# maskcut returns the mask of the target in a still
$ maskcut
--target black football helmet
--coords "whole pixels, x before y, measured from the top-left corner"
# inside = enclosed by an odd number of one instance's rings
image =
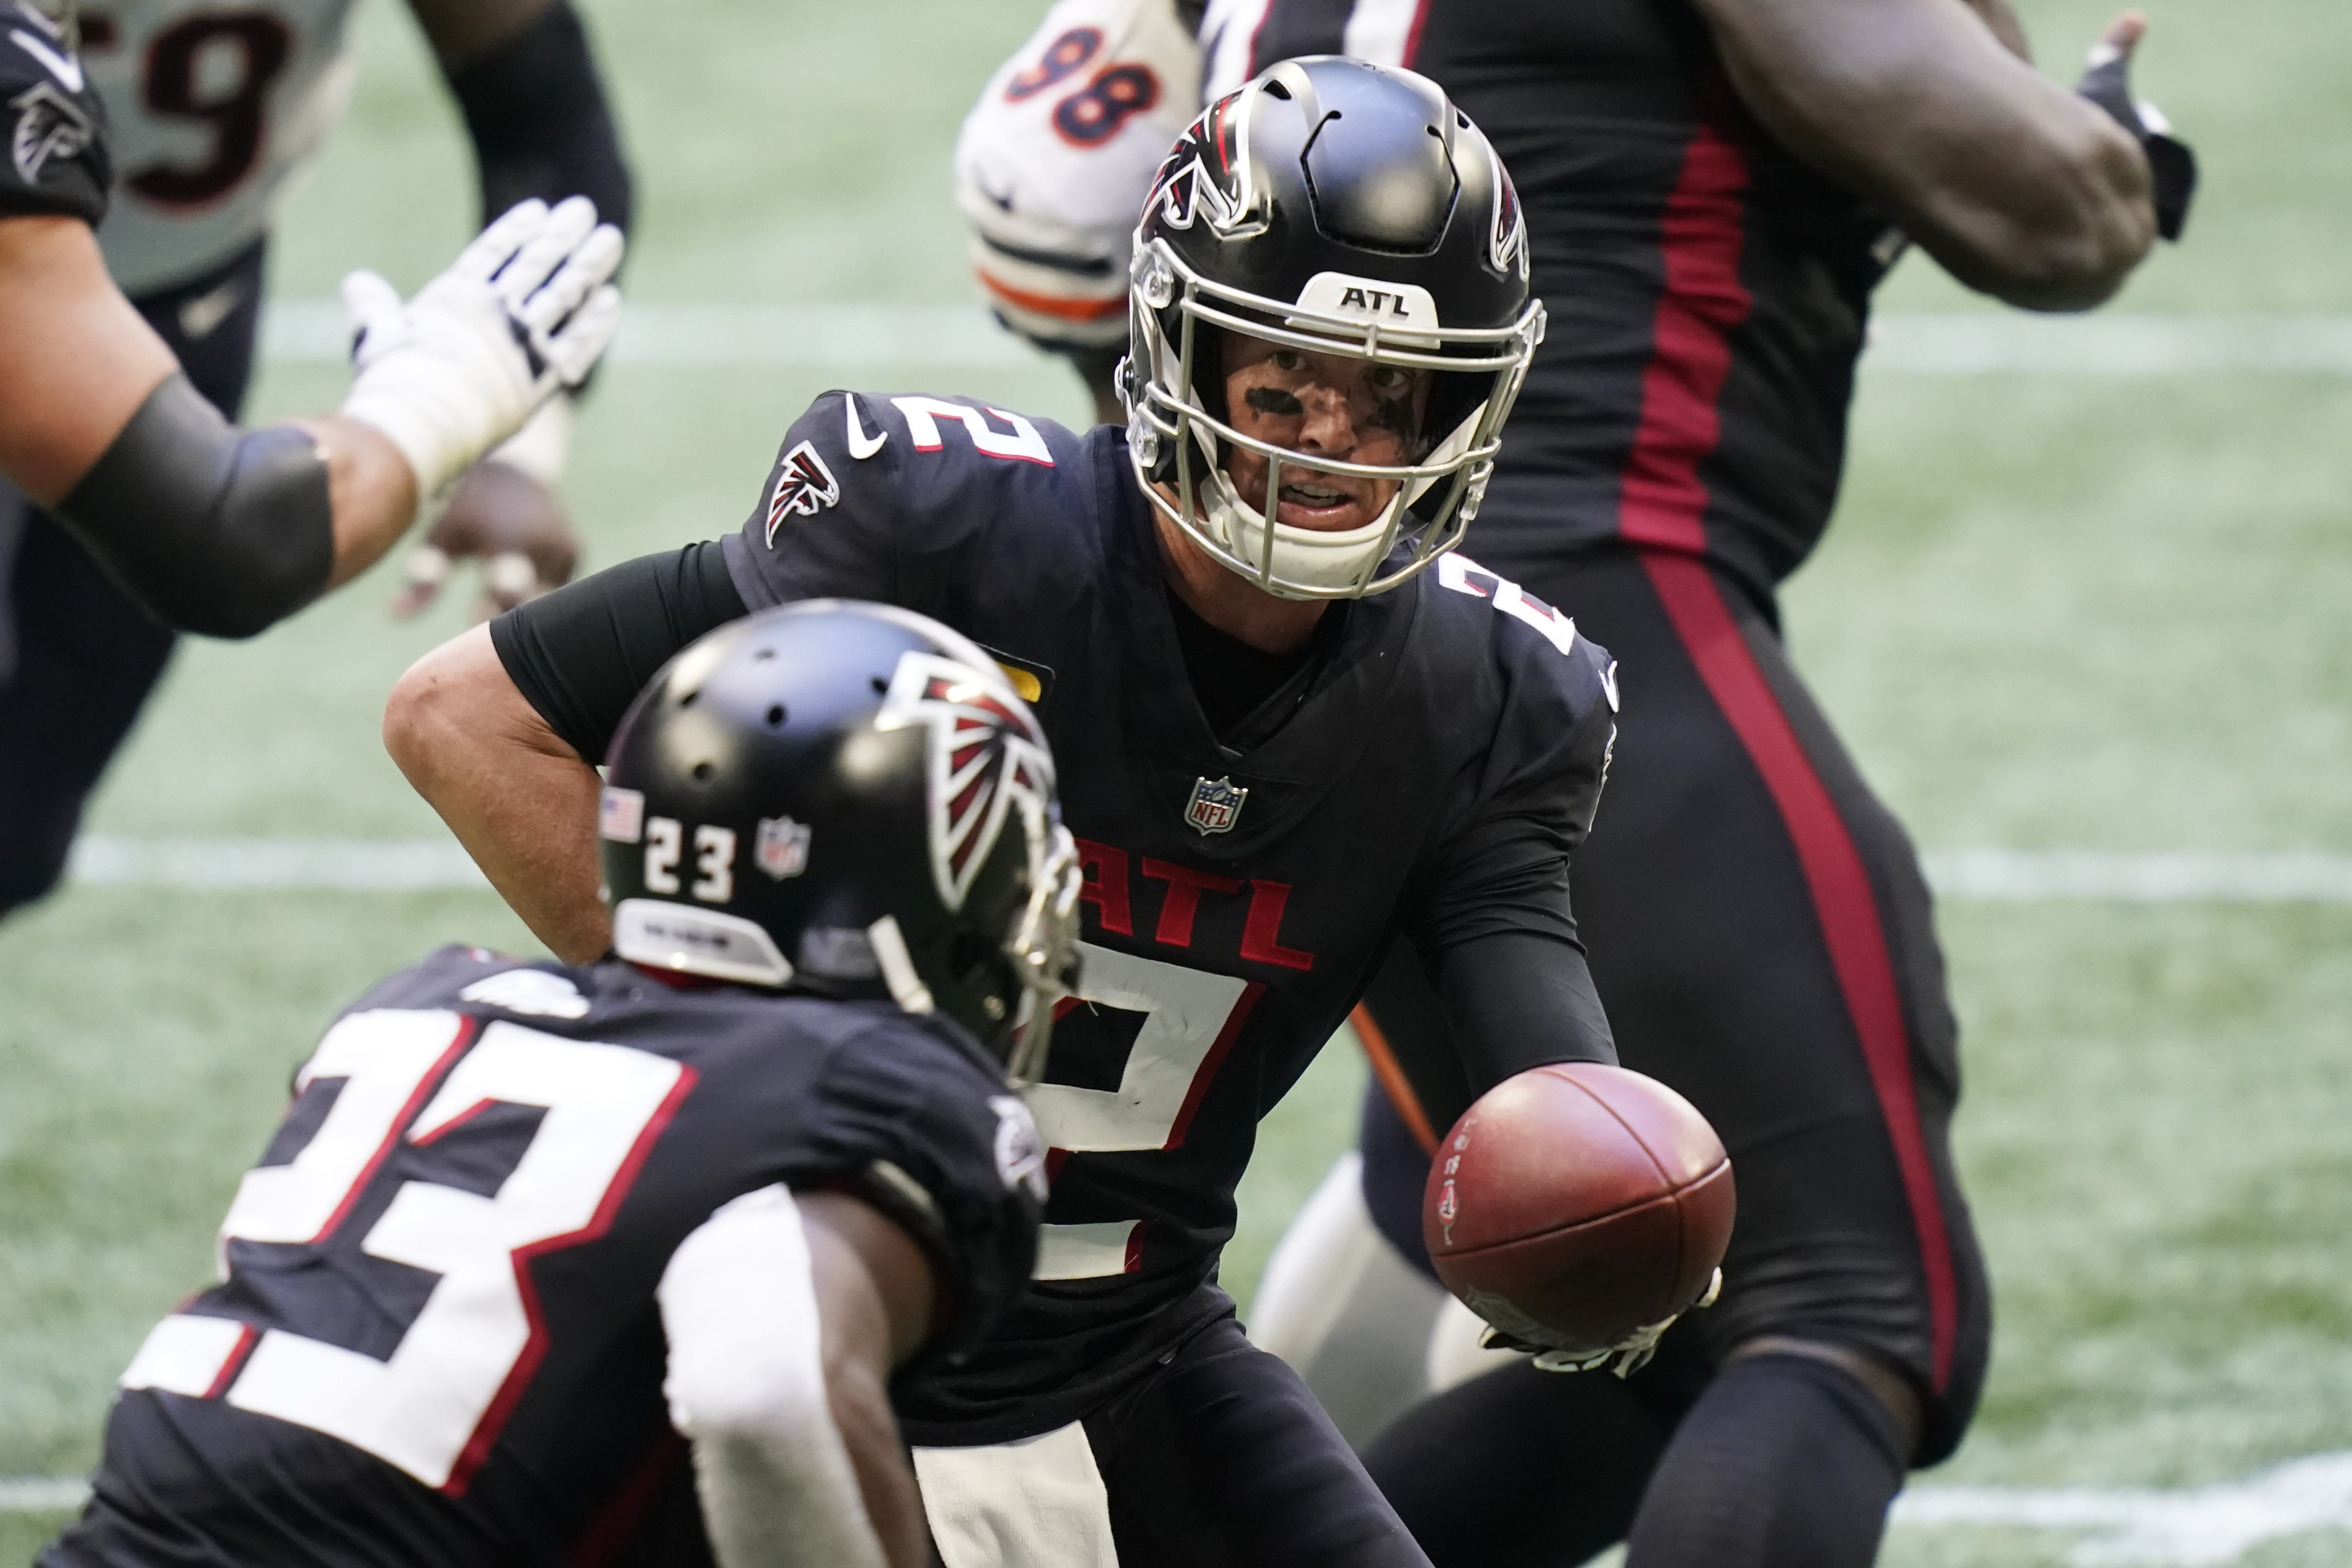
[[[1509,177],[1486,138],[1433,82],[1414,73],[1333,56],[1285,60],[1210,107],[1180,140],[1158,171],[1136,235],[1130,291],[1130,351],[1119,384],[1129,408],[1131,459],[1152,504],[1226,565],[1285,598],[1348,598],[1394,588],[1461,542],[1491,476],[1501,429],[1543,334],[1544,309],[1529,299],[1527,231]],[[1411,465],[1378,466],[1331,461],[1243,436],[1225,417],[1218,332],[1237,331],[1295,348],[1433,374],[1419,450]],[[1361,529],[1325,533],[1274,522],[1231,485],[1221,458],[1234,445],[1268,457],[1270,496],[1289,467],[1398,481],[1397,497],[1381,518]]]
[[[674,656],[633,704],[612,742],[599,820],[603,873],[618,956],[670,971],[845,998],[888,996],[910,1013],[941,1012],[961,1023],[1006,1059],[1009,1076],[1026,1081],[1043,1066],[1055,1006],[1074,982],[1079,870],[1073,838],[1060,823],[1053,763],[1043,731],[996,664],[961,636],[921,616],[890,606],[827,600],[799,603],[730,623]]]

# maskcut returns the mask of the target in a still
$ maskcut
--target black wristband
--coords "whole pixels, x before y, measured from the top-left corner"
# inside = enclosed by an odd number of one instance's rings
[[[251,637],[310,603],[325,590],[333,563],[332,509],[325,464],[310,436],[285,426],[246,433],[232,425],[177,372],[159,385],[54,513],[123,588],[161,621],[179,630],[232,638]]]
[[[514,37],[448,77],[477,152],[485,224],[533,195],[552,203],[576,194],[594,202],[600,218],[627,232],[633,217],[633,184],[583,25],[567,0],[556,0]]]

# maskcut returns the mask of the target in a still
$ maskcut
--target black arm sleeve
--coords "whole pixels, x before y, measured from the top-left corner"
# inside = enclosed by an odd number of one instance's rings
[[[1543,932],[1507,930],[1461,942],[1446,950],[1436,981],[1447,1020],[1457,1039],[1465,1043],[1464,1064],[1479,1089],[1531,1068],[1570,1059],[1616,1064],[1613,1037],[1580,946]]]
[[[118,583],[158,619],[178,630],[231,638],[249,637],[310,603],[325,590],[333,562],[332,512],[326,466],[310,437],[284,426],[249,432],[236,428],[177,372],[157,388],[54,513]]]
[[[583,26],[567,0],[556,0],[513,37],[450,76],[449,81],[474,142],[479,171],[485,224],[529,196],[553,202],[576,194],[593,200],[602,219],[627,232],[633,215],[632,181]]]
[[[556,734],[591,763],[601,762],[629,704],[668,658],[711,629],[749,613],[725,563],[721,544],[714,541],[628,561],[518,606],[489,623],[493,646],[509,679]]]

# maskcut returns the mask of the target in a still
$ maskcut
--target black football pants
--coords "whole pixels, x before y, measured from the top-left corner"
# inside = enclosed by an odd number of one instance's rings
[[[1733,1158],[1739,1207],[1718,1304],[1685,1319],[1653,1367],[1624,1384],[1595,1374],[1494,1373],[1407,1413],[1373,1445],[1367,1464],[1438,1565],[1569,1564],[1632,1531],[1630,1568],[1837,1567],[1868,1563],[1904,1467],[1948,1456],[1974,1411],[1989,1350],[1990,1306],[1984,1270],[1951,1162],[1947,1131],[1958,1091],[1956,1037],[1927,889],[1907,836],[1867,787],[1786,658],[1766,605],[1693,557],[1626,548],[1545,562],[1480,558],[1567,613],[1618,658],[1622,705],[1614,760],[1592,833],[1573,868],[1580,925],[1624,1065],[1673,1085],[1710,1118]],[[1772,1355],[1716,1370],[1733,1349],[1765,1335],[1798,1336],[1862,1352],[1905,1374],[1924,1399],[1924,1434],[1905,1455],[1882,1406],[1835,1367]],[[1411,1247],[1426,1161],[1400,1126],[1366,1141],[1365,1193],[1383,1233]],[[1370,1000],[1392,1043],[1421,1010],[1382,1003],[1392,972]],[[1549,1483],[1511,1489],[1494,1478],[1533,1466]],[[1383,1103],[1367,1108],[1368,1121],[1396,1121]]]
[[[0,479],[0,917],[48,893],[61,879],[85,803],[159,680],[177,639],[133,602],[54,521]],[[203,278],[133,302],[173,352],[196,389],[232,420],[237,419],[250,378],[257,330],[266,242],[257,242],[232,262]]]

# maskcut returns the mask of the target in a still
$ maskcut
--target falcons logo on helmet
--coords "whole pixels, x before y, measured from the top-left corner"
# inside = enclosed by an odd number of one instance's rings
[[[1490,261],[1499,270],[1507,272],[1515,268],[1523,281],[1528,275],[1528,252],[1526,226],[1514,186],[1499,158],[1488,150],[1494,194],[1489,241]]]
[[[787,452],[767,510],[765,541],[772,549],[778,528],[788,515],[814,516],[821,510],[833,506],[840,500],[841,487],[811,443],[804,439]]]
[[[1265,221],[1253,184],[1245,148],[1245,89],[1218,100],[1192,123],[1159,167],[1143,209],[1148,216],[1156,207],[1167,227],[1188,229],[1200,216],[1216,231],[1233,237],[1254,217]]]
[[[1012,811],[1018,806],[1041,838],[1055,777],[1043,731],[1010,692],[1002,677],[942,656],[910,650],[902,654],[874,724],[883,731],[926,725],[929,731],[927,761],[930,857],[937,887],[945,908],[959,911],[973,882],[992,853]]]

